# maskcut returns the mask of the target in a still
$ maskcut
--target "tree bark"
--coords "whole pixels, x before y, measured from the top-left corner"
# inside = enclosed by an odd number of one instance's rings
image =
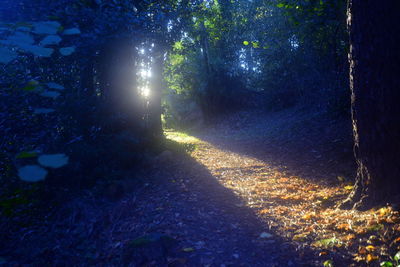
[[[354,188],[348,199],[340,206],[343,208],[352,208],[364,209],[388,202],[393,203],[399,201],[400,185],[400,54],[400,18],[398,13],[400,1],[396,0],[377,1],[373,0],[349,0],[348,11],[348,24],[350,32],[350,77],[352,118],[354,138],[354,152],[358,167],[358,171]]]

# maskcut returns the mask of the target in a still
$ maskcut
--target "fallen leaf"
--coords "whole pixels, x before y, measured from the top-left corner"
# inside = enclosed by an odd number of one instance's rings
[[[380,259],[378,257],[371,254],[368,254],[366,258],[366,260],[369,264],[371,262]]]
[[[267,214],[269,211],[269,209],[263,209],[258,212],[261,214]]]
[[[381,216],[385,216],[389,214],[390,214],[391,210],[389,207],[382,207],[384,208],[380,208],[378,211],[379,215]]]
[[[369,245],[365,247],[367,249],[365,250],[371,251],[375,251],[376,248],[374,246],[370,245]]]
[[[302,217],[304,220],[309,220],[313,218],[314,216],[314,215],[310,213],[311,214],[307,214]]]
[[[348,224],[346,223],[342,224],[339,224],[337,227],[338,230],[343,231],[348,231],[350,228]]]
[[[356,237],[354,234],[349,234],[343,237],[343,239],[347,241],[357,238]]]

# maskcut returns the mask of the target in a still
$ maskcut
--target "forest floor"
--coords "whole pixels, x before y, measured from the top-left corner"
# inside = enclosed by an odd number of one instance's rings
[[[0,247],[0,264],[19,266],[267,266],[377,266],[396,251],[400,242],[399,213],[388,206],[364,212],[337,210],[336,206],[350,191],[355,168],[352,156],[350,122],[332,120],[319,113],[311,113],[298,108],[274,113],[244,111],[222,118],[214,124],[190,135],[174,131],[166,131],[168,151],[163,152],[149,163],[150,169],[142,172],[140,179],[131,179],[138,176],[136,171],[128,172],[120,179],[111,184],[87,191],[63,204],[39,222],[10,227],[4,236],[8,238]]]

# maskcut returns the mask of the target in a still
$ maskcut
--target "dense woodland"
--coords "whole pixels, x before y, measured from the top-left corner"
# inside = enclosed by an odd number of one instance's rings
[[[400,262],[400,142],[400,86],[398,78],[400,71],[400,27],[397,14],[398,1],[348,0],[1,0],[0,5],[0,148],[0,266],[398,266]]]

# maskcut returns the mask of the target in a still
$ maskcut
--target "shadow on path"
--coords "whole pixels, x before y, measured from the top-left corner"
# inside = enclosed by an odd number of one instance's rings
[[[263,223],[246,203],[226,187],[222,186],[209,170],[187,155],[175,155],[164,162],[154,162],[154,168],[142,178],[134,190],[127,192],[123,198],[116,201],[105,200],[103,195],[88,193],[60,206],[52,215],[42,220],[40,224],[8,229],[9,242],[4,242],[0,249],[1,255],[9,264],[40,266],[301,266],[300,256],[291,245],[277,235]],[[140,250],[143,255],[126,255],[135,252],[129,249],[133,241],[140,237],[147,236],[153,234],[161,234],[173,238],[177,242],[166,248],[150,247],[148,251]],[[133,171],[123,178],[128,181],[136,175]],[[261,233],[268,233],[266,238],[260,238]]]
[[[169,233],[181,241],[182,247],[194,247],[196,251],[188,255],[187,266],[302,266],[300,256],[293,247],[267,226],[257,215],[254,210],[247,206],[247,202],[219,182],[218,178],[212,175],[208,169],[194,159],[184,155],[183,158],[175,159],[166,171],[160,168],[157,179],[150,190],[156,190],[149,195],[157,196],[154,202],[161,203],[163,220],[154,230]],[[260,238],[261,233],[267,234],[268,238]],[[163,192],[168,191],[167,197]]]

